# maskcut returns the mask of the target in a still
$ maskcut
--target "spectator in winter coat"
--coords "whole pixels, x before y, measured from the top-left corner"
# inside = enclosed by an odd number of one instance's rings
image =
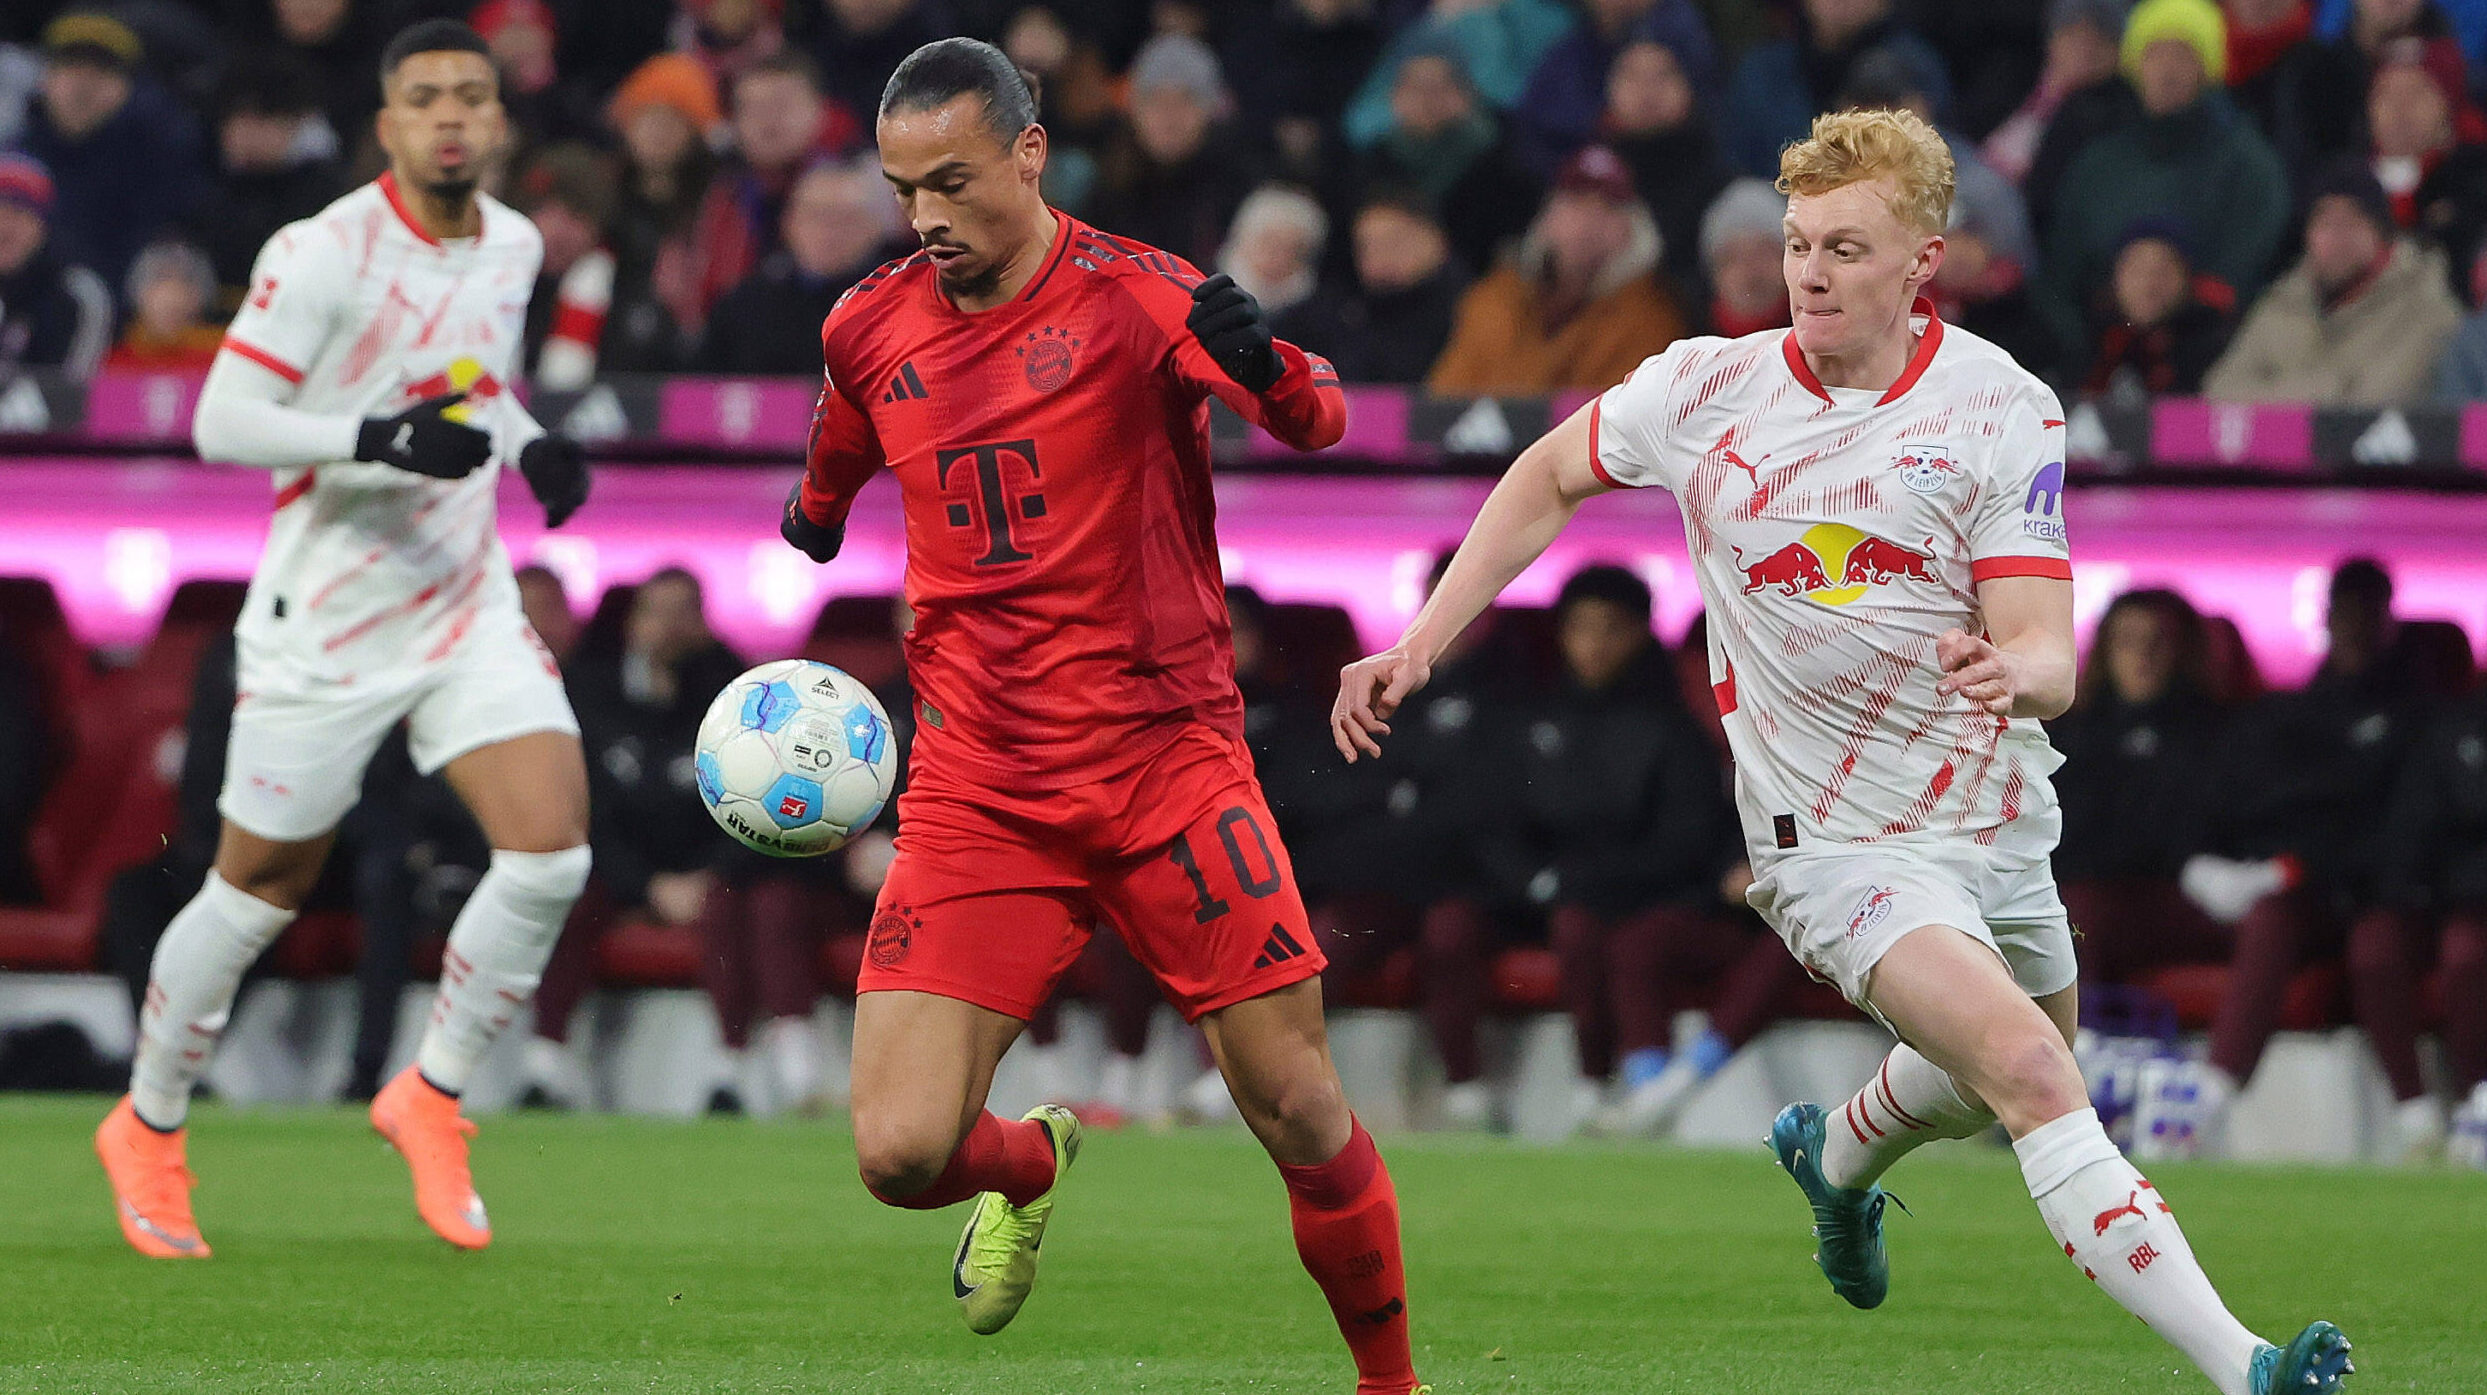
[[[1804,0],[1797,13],[1794,36],[1748,49],[1728,83],[1726,122],[1731,161],[1744,173],[1771,179],[1777,175],[1780,149],[1806,136],[1815,115],[1830,109],[1851,78],[1857,60],[1880,49],[1900,55],[1912,68],[1932,75],[1934,109],[1948,108],[1950,93],[1942,61],[1922,39],[1895,19],[1891,0]]]
[[[1704,320],[1707,332],[1731,338],[1790,325],[1791,309],[1783,268],[1786,197],[1759,178],[1740,177],[1725,188],[1706,212],[1701,223],[1700,245],[1709,299]]]
[[[840,158],[858,147],[863,132],[845,110],[824,98],[810,62],[790,51],[754,64],[734,79],[731,119],[738,154],[715,172],[701,202],[688,246],[687,284],[662,276],[658,283],[678,324],[690,332],[702,327],[713,303],[777,248],[785,198],[796,176],[817,158]]]
[[[2076,927],[2084,981],[2125,984],[2145,970],[2172,963],[2225,960],[2232,947],[2229,931],[2180,894],[2177,877],[2189,856],[2202,848],[2224,715],[2206,693],[2207,653],[2202,619],[2190,604],[2171,590],[2136,590],[2117,597],[2100,621],[2071,711],[2048,724],[2049,736],[2066,761],[2054,777],[2064,827],[2054,860],[2058,884]]]
[[[2046,51],[2040,78],[2017,109],[1988,134],[1979,150],[1986,162],[2025,193],[2043,141],[2058,114],[2075,96],[2117,81],[2118,46],[2126,8],[2121,0],[2051,0],[2046,11]],[[2050,184],[2060,167],[2040,182]]]
[[[1382,188],[1414,190],[1431,202],[1465,271],[1473,275],[1491,267],[1503,249],[1523,233],[1542,196],[1543,183],[1525,166],[1502,133],[1501,119],[1475,90],[1457,50],[1444,46],[1414,48],[1400,61],[1390,93],[1390,124],[1363,148],[1351,170],[1348,190],[1332,200],[1334,207],[1351,207],[1369,191]]]
[[[1624,50],[1639,43],[1658,43],[1678,63],[1684,80],[1697,92],[1715,95],[1720,85],[1719,55],[1702,14],[1690,0],[1588,0],[1583,6],[1585,21],[1547,51],[1534,68],[1513,113],[1515,141],[1523,157],[1541,176],[1553,174],[1577,148],[1598,137],[1612,73]]]
[[[110,286],[122,282],[138,250],[190,213],[205,191],[206,168],[197,121],[167,93],[140,72],[141,50],[136,35],[118,20],[93,12],[72,12],[53,21],[44,31],[45,70],[38,99],[28,117],[23,147],[47,167],[58,191],[51,228],[64,256],[91,269]]]
[[[317,213],[344,191],[344,176],[334,138],[319,110],[314,80],[306,70],[284,56],[243,53],[233,59],[216,103],[217,176],[189,221],[194,240],[207,252],[219,285],[216,307],[221,314],[239,306],[259,250],[281,227]]]
[[[1327,356],[1346,382],[1402,384],[1420,383],[1449,340],[1465,279],[1451,256],[1448,239],[1425,201],[1414,195],[1378,191],[1363,201],[1351,229],[1355,287],[1334,286],[1272,318],[1277,335]]]
[[[1606,1080],[1622,1066],[1626,1086],[1643,1085],[1665,1069],[1687,961],[1712,959],[1706,944],[1719,934],[1712,920],[1729,816],[1717,762],[1706,739],[1683,711],[1672,667],[1650,628],[1651,600],[1647,585],[1625,568],[1599,564],[1568,579],[1555,606],[1562,670],[1556,687],[1520,718],[1503,814],[1478,842],[1479,864],[1503,905],[1545,917],[1549,941],[1562,963],[1563,999],[1573,1022],[1581,1072],[1572,1112],[1583,1124],[1602,1106]]]
[[[685,354],[679,312],[699,310],[703,303],[702,244],[698,237],[701,209],[716,166],[708,145],[710,133],[724,129],[724,116],[713,80],[696,61],[677,53],[650,58],[626,79],[608,104],[607,122],[620,137],[623,166],[607,240],[616,260],[613,298],[599,354],[600,365],[609,371],[654,371],[678,367]]]
[[[2469,298],[2468,274],[2487,234],[2487,120],[2469,99],[2458,47],[2451,39],[2406,39],[2387,44],[2380,54],[2368,100],[2369,168],[2390,199],[2394,220],[2401,230],[2429,242],[2444,253],[2456,298]]]
[[[1500,749],[1514,720],[1521,685],[1512,649],[1497,638],[1491,612],[1446,649],[1427,688],[1412,696],[1393,721],[1400,743],[1383,760],[1342,767],[1322,739],[1319,698],[1305,694],[1256,738],[1255,759],[1282,824],[1316,933],[1331,964],[1324,977],[1333,993],[1346,1000],[1398,950],[1413,949],[1416,963],[1415,1000],[1449,1081],[1442,1114],[1453,1127],[1484,1128],[1494,1123],[1494,1099],[1485,1076],[1480,1033],[1492,999],[1491,962],[1508,926],[1489,913],[1472,849],[1499,817],[1506,781],[1479,752]],[[1250,635],[1253,616],[1249,606],[1236,608],[1239,635]],[[1447,551],[1434,563],[1429,590],[1449,564]]]
[[[1106,150],[1092,206],[1096,225],[1182,257],[1198,266],[1213,266],[1229,225],[1245,194],[1258,183],[1258,165],[1242,147],[1226,121],[1231,103],[1215,53],[1198,39],[1169,35],[1150,40],[1131,65],[1129,125]]]
[[[147,247],[133,264],[125,295],[132,308],[127,329],[103,361],[104,368],[128,372],[168,371],[204,373],[222,345],[222,329],[204,319],[216,288],[213,273],[204,254],[186,243],[166,242]]]
[[[2191,227],[2220,231],[2200,249],[2200,268],[2250,297],[2268,276],[2289,211],[2285,172],[2268,143],[2238,114],[2220,89],[2226,58],[2223,20],[2209,0],[2143,0],[2128,20],[2122,47],[2122,71],[2138,95],[2138,116],[2094,139],[2070,164],[2052,198],[2044,239],[2047,301],[2068,343],[2078,337],[2079,313],[2105,285],[2125,229],[2143,218],[2178,218]]]
[[[2227,344],[2235,328],[2234,294],[2223,284],[2194,272],[2185,249],[2186,233],[2171,222],[2138,223],[2129,233],[2117,254],[2107,304],[2094,319],[2103,323],[2093,336],[2089,361],[2080,378],[2081,392],[2135,404],[2160,395],[2198,395],[2204,377]]]
[[[783,246],[717,304],[695,362],[702,371],[731,374],[817,375],[821,353],[821,326],[838,297],[875,268],[901,252],[892,216],[892,204],[876,166],[819,162],[797,179],[786,201],[782,231]]]
[[[1428,0],[1425,15],[1398,31],[1368,74],[1342,119],[1348,145],[1359,150],[1370,146],[1392,122],[1399,65],[1418,52],[1455,54],[1457,65],[1486,108],[1497,113],[1512,109],[1519,101],[1535,65],[1579,23],[1576,12],[1559,0]]]
[[[0,371],[23,367],[54,367],[80,379],[92,374],[113,335],[113,313],[111,293],[94,271],[66,262],[51,243],[50,222],[55,192],[49,174],[39,162],[22,154],[0,153]]]
[[[575,142],[547,146],[534,154],[513,182],[511,203],[534,222],[543,240],[544,254],[534,292],[529,301],[525,334],[526,362],[533,381],[552,391],[579,391],[594,379],[613,295],[616,259],[603,242],[603,230],[610,222],[616,174],[609,160],[596,150]]]
[[[1603,146],[1590,146],[1573,157],[1518,252],[1464,295],[1451,342],[1427,379],[1430,390],[1443,395],[1521,394],[1603,389],[1687,332],[1681,314],[1656,274],[1660,251],[1656,226],[1619,158]]]
[[[2210,781],[2222,796],[2211,805],[2202,852],[2190,857],[2178,876],[2185,895],[2209,915],[2231,925],[2236,947],[2228,989],[2213,1023],[2208,1065],[2198,1081],[2213,1137],[2227,1100],[2250,1079],[2277,1024],[2288,983],[2299,966],[2340,955],[2355,911],[2376,904],[2392,850],[2385,846],[2393,784],[2425,722],[2425,698],[2411,653],[2400,643],[2389,575],[2371,559],[2352,559],[2333,574],[2326,621],[2331,646],[2322,665],[2302,691],[2268,695],[2238,715]]]
[[[1248,195],[1239,207],[1216,264],[1259,302],[1265,313],[1275,317],[1307,302],[1315,293],[1329,232],[1328,216],[1310,195],[1286,185],[1265,184]]]
[[[1635,186],[1657,223],[1662,241],[1662,265],[1675,287],[1693,303],[1706,298],[1700,234],[1703,217],[1732,176],[1678,52],[1655,39],[1635,39],[1618,54],[1606,77],[1602,138],[1631,169]]]
[[[2422,736],[2402,768],[2388,817],[2382,911],[2360,919],[2349,948],[2353,1006],[2401,1100],[2426,1099],[2414,1035],[2421,1018],[2418,987],[2432,969],[2441,976],[2442,1042],[2447,1080],[2457,1104],[2452,1133],[2468,1149],[2460,1161],[2487,1168],[2480,1144],[2487,1141],[2487,690],[2481,690],[2446,710]],[[2412,1111],[2422,1141],[2428,1125],[2423,1104]]]
[[[2306,222],[2306,256],[2249,311],[2233,342],[2203,381],[2206,395],[2232,401],[2288,401],[2343,406],[2386,406],[2413,403],[2427,397],[2440,355],[2458,327],[2462,309],[2448,287],[2441,254],[2400,236],[2384,193],[2364,168],[2352,163],[2317,182]]]

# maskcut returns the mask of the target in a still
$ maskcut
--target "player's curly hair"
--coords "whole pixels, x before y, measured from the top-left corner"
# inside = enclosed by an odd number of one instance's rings
[[[1924,119],[1906,109],[1862,109],[1823,114],[1814,119],[1809,137],[1782,150],[1776,188],[1784,195],[1817,195],[1864,180],[1889,177],[1896,189],[1889,206],[1903,224],[1930,236],[1946,229],[1955,190],[1954,163],[1946,142]]]

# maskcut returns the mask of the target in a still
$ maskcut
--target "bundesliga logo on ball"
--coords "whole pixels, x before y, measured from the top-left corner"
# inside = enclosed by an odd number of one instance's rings
[[[885,709],[861,683],[834,667],[804,659],[766,663],[743,674],[718,694],[703,719],[695,747],[696,784],[703,803],[721,827],[745,845],[774,857],[809,857],[833,851],[876,818],[891,795],[896,777],[896,746]]]

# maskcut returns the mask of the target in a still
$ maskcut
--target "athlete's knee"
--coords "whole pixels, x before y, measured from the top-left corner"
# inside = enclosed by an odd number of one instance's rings
[[[941,1177],[957,1147],[956,1142],[941,1131],[906,1121],[880,1121],[859,1113],[855,1120],[855,1142],[859,1174],[867,1189],[879,1199],[895,1202],[924,1192]]]
[[[1255,1125],[1255,1132],[1278,1154],[1289,1156],[1321,1151],[1318,1145],[1334,1136],[1345,1137],[1349,1115],[1342,1086],[1333,1070],[1307,1069],[1289,1072],[1268,1081],[1235,1083],[1236,1104]]]
[[[2051,1023],[2040,1022],[1998,1033],[1990,1040],[1975,1088],[1999,1114],[2051,1118],[2082,1106],[2087,1101],[2078,1066],[2067,1044]]]

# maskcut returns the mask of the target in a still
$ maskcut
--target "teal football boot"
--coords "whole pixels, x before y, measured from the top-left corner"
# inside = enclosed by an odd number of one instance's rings
[[[1799,1103],[1786,1106],[1775,1119],[1768,1142],[1780,1164],[1804,1193],[1812,1208],[1817,1251],[1815,1258],[1836,1293],[1856,1308],[1870,1310],[1883,1302],[1888,1290],[1888,1264],[1882,1237],[1883,1216],[1889,1197],[1878,1185],[1856,1190],[1833,1187],[1820,1168],[1827,1116],[1819,1104]]]

